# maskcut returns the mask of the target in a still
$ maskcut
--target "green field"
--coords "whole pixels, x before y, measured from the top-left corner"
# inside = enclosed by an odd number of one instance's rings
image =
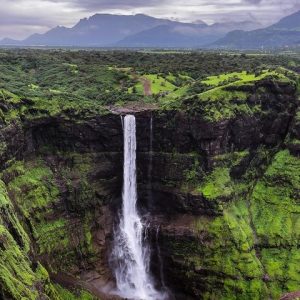
[[[247,71],[229,73],[227,74],[221,74],[214,76],[206,77],[208,78],[204,80],[201,82],[210,86],[215,86],[224,85],[228,82],[233,82],[238,83],[238,84],[251,82],[260,80],[268,76],[275,76],[279,78],[280,80],[284,80],[286,77],[282,72],[274,70],[274,71],[267,70],[263,70],[260,74],[254,74],[245,72]]]
[[[289,71],[282,68],[278,68],[277,70],[264,70],[260,73],[256,74],[250,74],[245,71],[241,72],[235,72],[227,74],[222,74],[215,76],[210,76],[201,82],[212,88],[209,90],[199,94],[199,98],[203,100],[210,100],[215,101],[223,98],[228,100],[235,99],[245,100],[247,97],[247,93],[240,91],[235,91],[232,89],[228,90],[228,88],[239,87],[243,85],[252,84],[256,82],[267,78],[271,78],[275,79],[279,81],[289,82],[290,80],[289,75],[293,76],[293,73]]]
[[[138,82],[132,87],[128,89],[128,92],[131,93],[135,90],[137,94],[144,95],[144,82],[147,81],[149,82],[151,90],[151,95],[155,95],[166,92],[166,93],[173,92],[176,88],[176,86],[172,83],[176,78],[175,76],[171,75],[164,77],[158,74],[143,74],[140,78],[139,76]]]

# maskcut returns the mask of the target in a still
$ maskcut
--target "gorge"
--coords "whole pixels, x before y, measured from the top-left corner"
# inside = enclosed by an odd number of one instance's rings
[[[88,102],[78,98],[62,102],[56,92],[45,98],[19,96],[2,88],[0,95],[0,152],[1,169],[0,180],[0,299],[28,299],[79,300],[133,298],[138,294],[157,300],[168,288],[176,299],[290,299],[290,293],[298,293],[300,284],[299,256],[300,226],[299,192],[300,172],[300,119],[297,78],[258,75],[255,80],[222,85],[199,94],[187,95],[173,106],[156,106],[151,103],[130,101],[125,103],[95,107],[95,101]],[[69,65],[65,66],[68,76],[78,76]],[[222,89],[223,95],[216,97],[208,92]],[[231,56],[230,60],[248,61],[252,59]],[[24,65],[29,66],[35,58],[30,57]],[[105,66],[105,76],[109,77],[111,70]],[[147,226],[147,243],[142,239]],[[78,53],[64,54],[70,59]],[[56,54],[50,53],[51,60],[57,59]],[[136,263],[128,266],[128,258]],[[199,82],[189,82],[193,88]],[[167,102],[168,94],[161,99]],[[168,54],[164,54],[163,60],[168,59]],[[228,100],[228,94],[235,96]]]

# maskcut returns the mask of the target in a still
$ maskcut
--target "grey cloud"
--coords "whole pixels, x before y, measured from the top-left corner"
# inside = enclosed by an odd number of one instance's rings
[[[27,26],[31,27],[30,26],[34,27],[38,25],[39,26],[48,26],[53,22],[48,22],[51,20],[48,20],[42,17],[36,16],[30,17],[29,15],[28,17],[24,16],[20,16],[13,14],[6,14],[0,17],[0,26],[4,25],[7,26],[11,25],[12,26],[18,26],[20,25]]]
[[[71,5],[75,6],[75,7],[84,9],[89,10],[97,10],[116,9],[141,8],[148,7],[152,7],[158,5],[158,6],[163,4],[168,2],[165,0],[150,0],[146,1],[142,0],[128,0],[124,1],[120,0],[111,0],[113,1],[107,0],[89,0],[85,1],[79,0],[62,0],[64,1],[56,0],[49,0],[52,2],[64,2]]]
[[[252,4],[258,4],[262,2],[264,0],[245,0],[244,2]]]
[[[230,1],[220,0],[147,0],[49,0],[0,0],[1,11],[0,26],[0,38],[6,36],[17,38],[22,38],[34,32],[43,32],[57,25],[72,26],[82,18],[88,17],[96,13],[116,13],[120,14],[143,13],[158,17],[189,21],[202,20],[209,23],[224,21],[233,21],[254,20],[260,22],[266,25],[276,21],[282,17],[300,9],[300,5],[299,0],[234,0]],[[253,9],[253,5],[259,7],[259,9]]]

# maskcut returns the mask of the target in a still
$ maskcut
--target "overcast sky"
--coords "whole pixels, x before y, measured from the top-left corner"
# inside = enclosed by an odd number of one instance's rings
[[[104,13],[127,14],[143,13],[157,17],[163,17],[187,21],[193,21],[202,20],[208,23],[228,21],[254,20],[266,25],[270,24],[289,14],[300,10],[300,0],[189,0],[0,0],[1,11],[0,16],[0,38],[7,37],[15,38],[19,39],[24,38],[35,32],[42,33],[58,25],[62,25],[70,27],[77,23],[79,19],[90,16],[96,13]]]

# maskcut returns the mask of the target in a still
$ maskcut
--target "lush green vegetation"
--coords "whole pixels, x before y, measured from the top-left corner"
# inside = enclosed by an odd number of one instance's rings
[[[9,197],[7,190],[3,181],[0,181],[0,207],[1,211],[0,220],[0,282],[1,288],[0,295],[4,297],[7,295],[16,299],[30,299],[34,300],[42,298],[52,300],[77,299],[77,297],[71,298],[62,297],[60,292],[59,294],[57,289],[61,292],[62,288],[58,286],[54,287],[50,281],[49,275],[45,268],[39,263],[35,266],[32,263],[29,258],[29,253],[32,249],[30,239],[19,220],[19,216],[14,207]],[[85,299],[92,299],[91,297]]]
[[[190,189],[200,194],[210,202],[215,202],[222,206],[220,216],[213,217],[201,216],[196,219],[194,227],[198,234],[200,242],[183,241],[180,243],[170,242],[167,246],[172,248],[178,260],[183,259],[189,267],[188,277],[198,276],[202,271],[210,274],[205,277],[205,299],[263,299],[268,298],[277,299],[286,292],[299,290],[300,280],[299,230],[300,214],[299,205],[300,159],[292,154],[287,150],[278,150],[273,157],[273,149],[259,148],[253,154],[246,151],[230,153],[215,157],[215,168],[205,176],[199,179],[196,175],[199,165],[193,167],[188,174],[187,180],[193,179],[194,185],[190,185]],[[235,178],[231,176],[232,169],[240,164],[251,156],[251,162],[241,178]],[[222,274],[222,290],[216,289],[215,285],[220,284],[220,278],[214,274]]]
[[[89,293],[85,291],[75,291],[75,293],[73,293],[69,291],[58,285],[55,285],[55,288],[61,300],[95,300],[96,298],[94,297]]]
[[[152,103],[165,109],[176,108],[186,109],[185,98],[199,96],[202,101],[213,100],[213,105],[218,112],[223,103],[217,103],[224,98],[227,106],[231,106],[226,102],[236,99],[243,101],[247,98],[248,94],[240,90],[229,90],[228,88],[252,83],[267,77],[271,77],[275,80],[295,80],[294,76],[286,71],[278,71],[280,67],[296,70],[299,63],[298,57],[275,55],[261,55],[222,53],[221,54],[200,52],[185,53],[179,52],[138,52],[104,51],[84,51],[66,51],[50,50],[46,51],[30,50],[0,50],[0,98],[6,103],[0,107],[0,116],[8,121],[14,118],[19,114],[24,114],[35,117],[45,114],[55,115],[67,112],[76,115],[80,111],[87,114],[104,113],[103,106],[114,105],[123,105],[127,103]],[[212,109],[210,103],[206,110]],[[212,119],[220,117],[211,115]],[[226,113],[227,108],[220,113]]]
[[[253,192],[253,197],[252,212],[258,237],[262,243],[266,241],[269,245],[276,246],[284,245],[297,246],[300,240],[300,213],[299,200],[296,192],[300,190],[300,160],[291,155],[287,149],[276,154],[273,162],[267,170],[263,178],[257,183]]]
[[[86,117],[105,114],[110,106],[151,103],[162,110],[177,109],[208,123],[236,117],[260,117],[277,118],[289,114],[295,104],[279,92],[282,86],[288,86],[292,92],[298,82],[299,56],[223,53],[134,52],[108,51],[74,51],[0,50],[0,121],[4,129],[34,121],[42,117],[63,116],[65,121],[80,123]],[[197,215],[190,231],[196,234],[197,241],[170,241],[166,248],[176,254],[174,261],[188,266],[187,278],[208,274],[203,282],[205,289],[204,299],[277,299],[285,292],[298,290],[300,283],[299,263],[300,221],[299,197],[300,159],[284,146],[300,144],[297,134],[291,131],[281,145],[248,149],[228,149],[228,153],[207,158],[203,153],[179,153],[175,150],[171,153],[158,153],[168,167],[166,174],[161,180],[166,189],[177,189],[181,193],[189,194],[213,209],[213,215],[204,217]],[[95,207],[107,204],[106,188],[114,179],[101,179],[91,184],[91,176],[100,176],[94,162],[105,161],[110,154],[85,153],[54,149],[47,145],[40,148],[35,157],[15,158],[6,162],[2,167],[0,185],[0,285],[3,290],[0,294],[18,299],[50,299],[59,300],[94,299],[88,292],[68,290],[53,284],[47,271],[64,272],[82,261],[89,267],[100,250],[95,245],[94,226],[101,230],[101,216],[95,215]],[[8,148],[4,138],[0,145],[0,154],[5,158]],[[262,82],[266,82],[279,89],[277,97]],[[239,176],[232,176],[236,167],[246,170]],[[291,123],[300,124],[299,110]],[[159,111],[160,116],[165,114],[167,119],[170,111]],[[46,257],[47,270],[40,263]],[[179,182],[171,181],[176,177],[183,179]],[[272,104],[275,112],[269,115]],[[205,166],[209,158],[212,165]],[[166,126],[173,122],[166,119]],[[106,174],[105,165],[101,171]]]
[[[0,181],[0,207],[1,211],[0,222],[0,277],[1,295],[8,295],[16,299],[37,299],[70,300],[83,299],[90,300],[94,299],[89,293],[82,291],[69,291],[57,285],[53,285],[45,268],[39,263],[35,267],[29,257],[34,254],[37,259],[43,259],[46,255],[51,255],[48,261],[48,268],[55,270],[65,270],[75,262],[78,249],[87,256],[93,257],[94,250],[92,245],[91,228],[90,224],[91,216],[87,214],[82,218],[81,229],[77,233],[76,242],[70,233],[78,229],[70,224],[66,216],[55,217],[55,208],[58,204],[60,197],[56,179],[53,172],[41,157],[31,160],[10,162],[10,167],[1,173],[1,178],[6,182]],[[81,158],[75,165],[82,178],[89,169]],[[71,182],[70,176],[74,176],[74,171],[64,169],[63,175],[66,181]],[[81,197],[80,192],[76,197]],[[93,192],[89,190],[89,195]]]
[[[200,192],[208,199],[215,199],[219,197],[229,197],[232,193],[233,192],[230,180],[229,169],[225,168],[217,168],[210,174],[203,184],[198,190]]]
[[[196,82],[194,86],[189,89],[193,91],[198,84],[197,90],[198,94],[187,97],[183,100],[180,108],[185,109],[189,111],[200,112],[204,119],[211,121],[217,121],[223,119],[228,119],[240,114],[247,115],[256,115],[262,111],[261,101],[250,102],[250,96],[260,99],[269,92],[262,86],[258,88],[256,86],[257,83],[265,81],[270,81],[282,84],[288,84],[292,86],[298,85],[298,77],[297,73],[281,67],[277,67],[279,68],[273,69],[256,71],[256,73],[250,73],[245,71],[222,74],[208,77],[200,82]]]
[[[165,92],[170,92],[175,91],[176,87],[172,82],[173,78],[175,78],[174,76],[170,75],[165,78],[159,75],[151,74],[144,74],[140,79],[139,77],[139,82],[133,87],[130,88],[129,92],[137,92],[142,95],[144,95],[144,86],[143,81],[144,81],[148,82],[151,90],[151,94],[155,94],[154,95]]]

